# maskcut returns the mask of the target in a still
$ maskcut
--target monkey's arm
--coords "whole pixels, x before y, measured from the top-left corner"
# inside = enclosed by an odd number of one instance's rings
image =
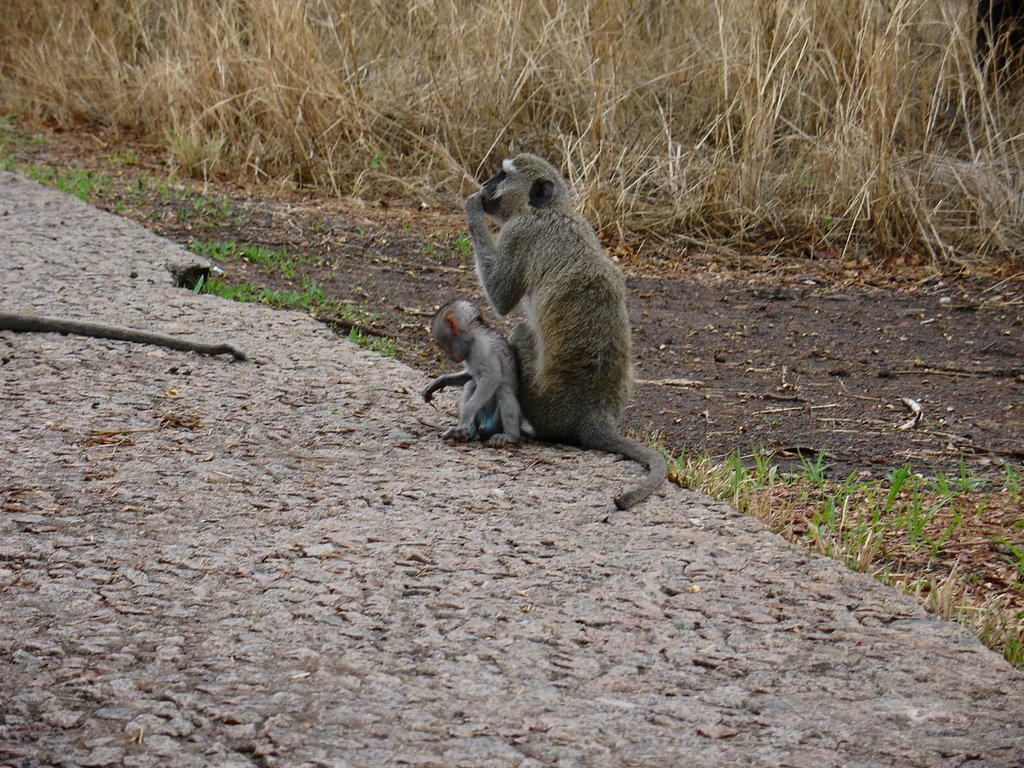
[[[479,193],[475,193],[466,200],[465,206],[469,230],[473,243],[478,276],[487,298],[499,315],[504,316],[514,309],[524,294],[521,259],[500,254],[490,231]]]
[[[159,333],[106,324],[52,317],[13,313],[0,312],[0,330],[7,330],[17,332],[44,332],[76,335],[97,338],[103,338],[165,347],[185,351],[191,351],[209,355],[230,354],[237,360],[246,361],[246,355],[230,345],[206,343]]]
[[[463,386],[472,379],[471,373],[466,370],[460,372],[444,374],[435,379],[423,390],[422,395],[426,402],[431,402],[434,393],[446,387],[453,386]]]

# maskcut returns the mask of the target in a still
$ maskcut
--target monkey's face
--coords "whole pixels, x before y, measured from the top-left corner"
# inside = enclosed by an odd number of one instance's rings
[[[462,364],[465,358],[461,355],[459,353],[454,347],[442,345],[442,347],[451,361],[457,364]]]
[[[480,195],[482,206],[486,213],[500,224],[504,223],[507,217],[501,215],[502,205],[502,198],[506,188],[509,177],[508,170],[512,168],[511,160],[504,160],[502,170],[482,184]]]
[[[503,224],[512,217],[530,210],[550,207],[554,202],[563,180],[549,163],[531,155],[522,154],[513,159],[504,159],[500,172],[482,184],[480,198],[484,212],[499,224]]]
[[[453,333],[450,326],[442,318],[440,323],[435,324],[433,334],[435,341],[448,358],[454,363],[461,364],[464,360],[464,355],[460,353],[460,344],[458,344],[458,329]]]

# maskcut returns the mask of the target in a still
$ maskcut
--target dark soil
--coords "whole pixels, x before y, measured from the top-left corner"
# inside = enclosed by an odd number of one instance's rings
[[[1024,457],[1024,274],[1009,280],[944,281],[936,278],[885,288],[823,279],[821,265],[807,264],[808,277],[764,276],[758,282],[713,274],[706,263],[692,263],[680,252],[667,274],[627,269],[638,383],[624,426],[640,433],[659,432],[669,448],[721,455],[763,447],[781,457],[816,459],[822,448],[836,475],[860,469],[878,475],[899,464],[957,473],[962,458],[972,471]],[[426,321],[438,305],[456,296],[468,296],[485,305],[469,256],[458,248],[461,218],[379,205],[360,212],[319,204],[310,207],[253,198],[232,202],[244,211],[239,223],[197,233],[190,226],[161,225],[159,231],[181,241],[234,239],[286,250],[302,262],[294,281],[247,262],[225,264],[228,279],[279,288],[298,287],[304,278],[320,284],[326,294],[356,301],[377,317],[365,330],[398,339],[397,357],[433,376],[444,364],[426,333]],[[911,398],[924,408],[917,427],[901,429],[914,415],[901,398]],[[329,231],[312,235],[314,221]]]
[[[854,471],[877,477],[905,463],[920,471],[981,472],[1024,461],[1024,272],[952,277],[932,267],[888,263],[883,270],[820,251],[798,256],[774,255],[762,246],[742,256],[698,254],[675,245],[637,241],[613,250],[627,276],[638,382],[624,428],[662,436],[668,448],[721,456],[765,447],[785,464],[816,460],[821,449],[834,477]],[[397,357],[429,375],[444,367],[426,332],[425,323],[438,305],[458,295],[483,300],[462,235],[466,232],[461,211],[440,212],[394,201],[325,200],[311,195],[177,181],[166,186],[167,172],[159,157],[144,152],[127,166],[102,134],[18,142],[13,153],[22,162],[38,161],[72,169],[94,169],[104,180],[91,202],[135,219],[182,244],[230,240],[286,250],[297,266],[294,278],[240,259],[221,263],[227,281],[299,289],[304,281],[316,282],[328,296],[357,303],[373,316],[359,330],[397,339]],[[924,414],[913,427],[906,398],[920,404]],[[347,332],[351,325],[328,312],[323,318]]]

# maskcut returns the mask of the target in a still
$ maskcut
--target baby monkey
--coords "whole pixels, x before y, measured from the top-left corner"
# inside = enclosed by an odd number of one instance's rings
[[[465,364],[462,372],[440,375],[423,390],[424,401],[431,402],[434,393],[447,386],[463,386],[457,426],[446,431],[442,437],[462,442],[478,437],[492,447],[503,447],[519,442],[521,413],[518,397],[518,377],[515,355],[510,345],[500,334],[485,323],[477,306],[466,300],[459,299],[446,304],[432,317],[431,330],[435,341],[453,362]]]

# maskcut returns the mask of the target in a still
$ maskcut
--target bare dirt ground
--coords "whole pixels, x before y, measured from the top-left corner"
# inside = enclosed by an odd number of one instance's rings
[[[830,265],[808,264],[803,277],[759,275],[742,279],[718,275],[683,254],[662,272],[626,262],[639,380],[626,428],[662,434],[668,447],[721,456],[762,446],[783,458],[811,457],[824,448],[834,477],[862,469],[879,476],[898,465],[957,474],[962,459],[973,472],[1024,459],[1024,276],[950,284],[936,278],[914,285],[878,287],[827,280],[819,274]],[[226,264],[231,279],[292,288],[304,277],[320,284],[328,294],[351,297],[379,317],[369,330],[399,339],[398,358],[422,370],[435,371],[441,362],[426,334],[422,316],[455,295],[471,296],[485,306],[469,257],[460,255],[452,239],[465,228],[459,217],[424,216],[418,232],[396,233],[396,216],[381,208],[354,216],[307,203],[282,206],[272,201],[249,199],[243,224],[200,234],[172,224],[159,227],[174,239],[231,238],[285,248],[304,264],[291,282],[251,264]],[[912,398],[925,408],[924,421],[912,431],[897,428],[911,418],[901,398]],[[333,230],[322,238],[307,236],[313,220],[327,215]]]
[[[438,414],[417,398],[426,375],[342,341],[301,312],[282,312],[177,289],[167,268],[193,260],[166,240],[59,193],[0,172],[0,239],[7,278],[0,286],[0,306],[46,314],[101,315],[119,323],[232,341],[253,357],[248,364],[116,342],[50,335],[0,334],[0,500],[0,595],[0,764],[7,766],[269,767],[418,765],[445,768],[571,766],[1018,766],[1024,763],[1024,678],[961,627],[926,614],[911,598],[786,543],[754,519],[669,484],[633,512],[617,513],[609,498],[637,469],[610,456],[528,443],[516,453],[442,442]]]

